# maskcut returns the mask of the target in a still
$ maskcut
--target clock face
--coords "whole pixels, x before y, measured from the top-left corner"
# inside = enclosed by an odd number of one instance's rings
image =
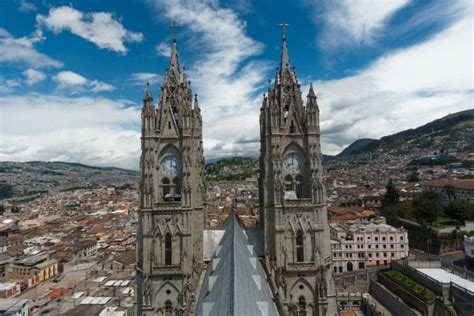
[[[290,153],[285,156],[283,163],[284,169],[291,173],[298,173],[301,171],[302,167],[302,161],[299,155],[295,153]]]
[[[174,176],[178,175],[178,174],[180,167],[178,159],[175,155],[167,155],[161,160],[160,167],[163,173],[170,176]]]

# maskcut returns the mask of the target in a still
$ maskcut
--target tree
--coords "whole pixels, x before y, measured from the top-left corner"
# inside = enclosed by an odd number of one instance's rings
[[[436,193],[431,191],[424,192],[413,200],[414,214],[415,218],[420,222],[428,223],[430,224],[436,221],[438,215],[443,212],[443,207]]]
[[[412,182],[418,182],[420,181],[419,176],[417,171],[414,171],[409,177],[408,175],[407,181]]]
[[[474,205],[466,201],[456,200],[452,200],[454,201],[450,201],[445,211],[448,216],[454,219],[458,220],[463,223],[467,220],[474,220]]]
[[[445,188],[446,194],[449,198],[454,197],[456,192],[455,193],[455,189],[453,185],[446,185]]]
[[[386,187],[386,192],[383,198],[382,205],[382,207],[384,207],[398,204],[399,200],[399,193],[395,186],[394,185],[392,180],[391,179]]]
[[[4,182],[0,182],[0,199],[4,199],[11,198],[13,195],[13,187],[10,185]]]
[[[16,214],[20,212],[20,211],[19,207],[15,205],[16,206],[12,206],[11,211],[11,213],[15,213]]]

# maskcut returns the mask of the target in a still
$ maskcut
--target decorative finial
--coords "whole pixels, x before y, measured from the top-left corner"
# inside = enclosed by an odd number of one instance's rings
[[[174,20],[173,19],[173,23],[169,26],[171,30],[172,28],[173,32],[172,30],[173,33],[173,42],[176,42],[176,30],[178,27],[178,26]]]
[[[286,22],[283,18],[282,21],[279,25],[282,29],[283,37],[283,39],[286,39],[286,27],[290,25],[287,23]]]

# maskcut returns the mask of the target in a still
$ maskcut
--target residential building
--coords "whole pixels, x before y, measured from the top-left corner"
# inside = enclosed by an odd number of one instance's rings
[[[28,316],[29,314],[29,306],[30,300],[26,299],[10,298],[0,298],[0,315],[5,316]]]
[[[368,221],[361,220],[348,222],[330,224],[331,228],[331,244],[333,267],[333,272],[349,272],[377,265],[387,265],[393,260],[398,260],[407,257],[409,248],[408,243],[408,234],[406,230],[402,228],[398,228],[385,224],[384,220],[374,221]]]
[[[435,179],[437,180],[424,181],[420,183],[420,184],[424,190],[430,190],[436,192],[441,201],[446,204],[454,200],[459,200],[474,203],[474,179],[458,179],[454,180],[440,179]]]

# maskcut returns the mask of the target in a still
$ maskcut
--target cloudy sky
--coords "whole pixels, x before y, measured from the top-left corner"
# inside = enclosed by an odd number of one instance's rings
[[[55,160],[80,162],[93,165],[138,168],[140,110],[146,81],[150,81],[156,101],[168,59],[171,38],[170,21],[175,20],[179,26],[177,33],[180,57],[203,109],[205,154],[209,158],[233,155],[258,155],[258,115],[263,93],[279,62],[282,33],[277,24],[284,17],[290,25],[287,31],[290,56],[306,95],[310,81],[314,84],[321,110],[322,146],[325,154],[336,154],[356,139],[367,137],[376,138],[419,125],[451,113],[474,107],[473,73],[474,9],[472,0],[302,0],[290,1],[210,0],[206,1],[154,0],[64,0],[5,0],[0,2],[0,161]]]

